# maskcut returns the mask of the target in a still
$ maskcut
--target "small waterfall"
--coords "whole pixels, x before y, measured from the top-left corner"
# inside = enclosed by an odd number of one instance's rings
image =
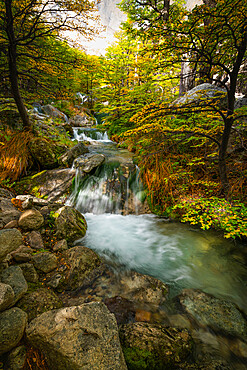
[[[108,136],[107,132],[102,133],[102,132],[97,131],[96,129],[88,128],[75,127],[73,128],[74,134],[74,139],[78,141],[87,141],[92,142],[92,143],[96,141],[101,142],[111,142],[111,141]]]
[[[101,214],[105,213],[120,214],[139,214],[142,204],[135,195],[142,187],[139,181],[139,174],[134,165],[130,164],[123,165],[118,162],[108,162],[95,170],[94,174],[87,175],[82,176],[80,170],[77,171],[74,190],[68,202],[69,204],[73,204],[80,212],[85,213]]]

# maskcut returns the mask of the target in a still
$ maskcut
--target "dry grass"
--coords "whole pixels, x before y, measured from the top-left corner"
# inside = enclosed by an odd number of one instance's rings
[[[27,169],[30,157],[29,156],[28,144],[33,137],[32,133],[28,131],[20,132],[15,132],[8,130],[6,132],[1,134],[0,143],[0,181],[8,180],[13,181],[17,180]]]

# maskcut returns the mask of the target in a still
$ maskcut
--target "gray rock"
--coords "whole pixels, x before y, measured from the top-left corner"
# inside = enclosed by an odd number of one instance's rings
[[[30,261],[31,257],[31,255],[33,251],[32,249],[24,245],[21,245],[18,249],[11,253],[11,255],[17,263],[18,262],[26,262]]]
[[[68,243],[72,243],[77,240],[85,236],[87,228],[86,220],[82,214],[74,208],[69,206],[64,206],[57,211],[56,215],[58,215],[55,220],[56,231],[56,235],[58,239],[66,239]]]
[[[159,280],[150,276],[137,273],[138,272],[131,272],[126,275],[121,277],[120,283],[122,287],[121,296],[128,299],[132,301],[140,302],[148,304],[158,305],[158,306],[164,302],[168,291],[168,286]]]
[[[109,369],[127,369],[123,356],[119,341],[117,324],[114,315],[110,313],[104,304],[100,303],[92,303],[79,306],[69,307],[44,313],[32,321],[28,326],[26,331],[27,337],[30,343],[41,350],[45,355],[49,366],[54,370],[59,370],[100,369],[104,370]]]
[[[64,195],[68,193],[72,185],[72,182],[75,176],[76,171],[71,169],[65,168],[61,168],[63,169],[59,169],[49,170],[43,171],[37,174],[30,179],[30,177],[24,178],[20,181],[21,186],[28,192],[31,193],[36,194],[37,190],[41,196],[46,198],[46,200],[42,199],[42,201],[46,201],[46,206],[48,202],[53,202],[61,199]],[[34,199],[34,205],[36,205],[36,201]]]
[[[59,158],[59,162],[63,165],[67,167],[71,167],[73,163],[74,160],[78,157],[84,154],[89,152],[88,148],[81,142],[80,143],[76,145],[66,152]]]
[[[120,339],[128,368],[135,369],[142,368],[141,366],[146,369],[175,369],[180,368],[179,365],[184,363],[192,353],[192,340],[187,330],[182,330],[175,328],[165,327],[157,324],[141,323],[130,323],[132,324],[122,325],[120,331]]]
[[[189,314],[202,325],[206,325],[212,328],[217,331],[221,331],[228,334],[235,336],[243,337],[247,340],[247,323],[242,314],[238,309],[233,303],[216,298],[205,293],[200,291],[189,289],[185,289],[178,297],[179,302],[188,314]]]
[[[68,267],[69,265],[69,270],[65,272],[63,280],[61,280],[60,285],[63,289],[70,290],[74,290],[81,287],[85,282],[92,283],[92,279],[100,272],[101,261],[98,255],[90,249],[86,247],[80,246],[76,246],[63,253],[63,257],[65,262]]]
[[[14,198],[14,194],[8,190],[4,188],[0,188],[0,198],[5,198],[10,199]]]
[[[0,226],[1,228],[11,221],[15,220],[19,218],[21,213],[17,208],[15,208],[10,199],[0,197]]]
[[[235,109],[240,108],[247,105],[247,96],[246,96],[236,99],[235,104]]]
[[[17,249],[22,243],[22,235],[19,230],[15,229],[3,229],[5,230],[0,230],[0,262],[5,258],[7,254]]]
[[[68,249],[68,245],[66,240],[64,239],[63,239],[59,241],[54,245],[53,250],[55,252],[60,252]]]
[[[222,88],[208,83],[204,83],[195,87],[187,92],[181,97],[175,100],[172,104],[173,105],[180,105],[193,102],[200,102],[210,100],[215,101],[213,100],[217,101],[217,105],[226,105],[227,99],[227,94],[226,90]]]
[[[95,125],[95,119],[87,115],[82,113],[81,115],[76,115],[70,118],[69,120],[69,124],[74,127],[83,127],[88,126]]]
[[[31,201],[31,203],[35,206],[46,206],[50,203],[45,199],[37,198],[37,197],[30,195],[20,195],[16,196],[16,199],[21,200],[23,202],[22,205],[23,207],[23,203],[27,201]]]
[[[5,310],[14,304],[15,298],[14,300],[15,295],[13,290],[11,286],[3,283],[0,283],[0,311],[4,311]]]
[[[41,107],[42,111],[43,112],[48,115],[52,117],[62,119],[63,121],[67,121],[68,120],[66,115],[53,106],[49,104],[46,105]]]
[[[19,227],[23,229],[24,230],[36,230],[42,227],[44,223],[44,219],[42,215],[38,210],[34,209],[31,209],[24,212],[19,219]]]
[[[0,355],[4,354],[14,348],[19,342],[23,336],[27,321],[27,314],[20,309],[15,307],[1,313],[0,314]]]
[[[28,286],[21,269],[19,266],[10,266],[1,273],[0,278],[1,282],[5,284],[7,284],[11,286],[14,292],[14,300],[13,304],[14,304],[27,292],[28,288]]]
[[[88,153],[90,154],[86,154],[81,157],[77,158],[74,162],[74,166],[75,168],[79,168],[82,172],[89,173],[95,168],[99,167],[104,161],[105,160],[105,156],[102,154],[98,154]]]
[[[55,255],[49,252],[40,252],[42,253],[38,253],[32,257],[32,260],[34,264],[35,268],[45,273],[47,273],[53,270],[57,267],[57,259]]]
[[[19,346],[10,351],[10,352],[7,356],[5,367],[5,369],[12,370],[22,370],[24,367],[26,360],[26,353],[27,355],[26,347],[24,346]]]
[[[26,240],[28,244],[29,244],[31,248],[36,249],[43,249],[44,247],[44,245],[42,237],[40,232],[34,230],[28,234]]]
[[[33,264],[29,263],[24,263],[20,265],[20,267],[22,270],[24,277],[28,283],[29,282],[35,283],[37,282],[39,277],[38,276],[37,272],[34,267]]]
[[[28,321],[32,320],[43,313],[51,310],[63,307],[62,303],[58,296],[51,290],[47,288],[37,288],[37,290],[28,293],[18,302],[17,306],[27,313],[28,317]]]

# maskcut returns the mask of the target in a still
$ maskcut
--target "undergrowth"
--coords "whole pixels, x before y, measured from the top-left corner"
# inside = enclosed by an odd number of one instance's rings
[[[28,131],[19,132],[15,132],[8,129],[4,132],[0,132],[0,181],[14,181],[18,179],[26,171],[30,161],[30,159],[28,147],[28,143],[32,140],[33,136],[32,132]]]

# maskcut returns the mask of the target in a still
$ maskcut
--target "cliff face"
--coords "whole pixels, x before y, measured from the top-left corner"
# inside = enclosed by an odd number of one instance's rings
[[[120,23],[125,21],[127,18],[125,14],[117,7],[117,4],[121,1],[117,0],[103,0],[97,5],[102,23],[105,27],[106,26],[107,30],[109,33],[113,33],[119,30]]]
[[[120,10],[117,6],[117,4],[122,0],[101,0],[97,5],[101,19],[102,22],[104,26],[106,26],[108,32],[115,32],[119,29],[120,23],[126,20],[126,15],[122,12]],[[202,4],[202,0],[186,0],[186,8],[191,9],[196,5]]]
[[[84,46],[89,54],[104,54],[105,50],[110,44],[114,42],[114,36],[115,32],[119,31],[120,26],[121,22],[124,22],[127,18],[126,14],[123,13],[117,6],[121,0],[99,0],[97,6],[102,24],[105,26],[105,31],[101,32],[100,37],[99,37],[93,41],[88,43],[84,41]],[[188,9],[192,9],[196,4],[201,4],[203,0],[186,0],[186,5]]]

